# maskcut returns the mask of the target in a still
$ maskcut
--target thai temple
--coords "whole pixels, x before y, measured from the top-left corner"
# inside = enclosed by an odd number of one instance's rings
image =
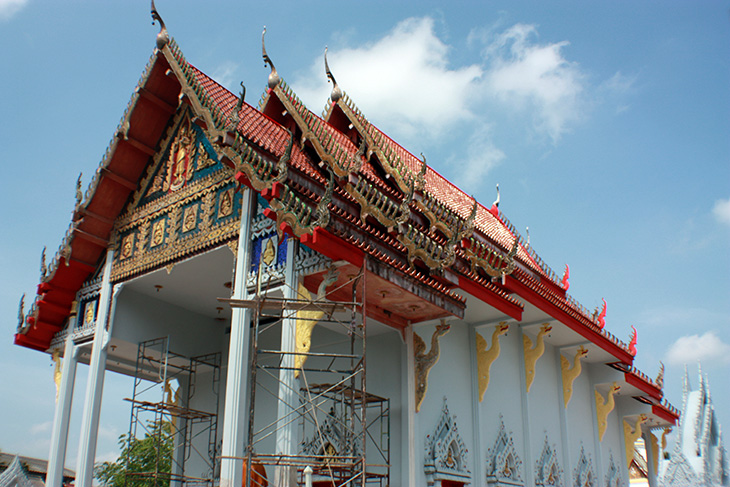
[[[714,413],[709,384],[700,367],[698,375],[698,390],[692,390],[686,369],[683,384],[682,412],[677,429],[677,437],[673,450],[664,450],[664,458],[660,463],[661,474],[658,485],[669,487],[675,486],[679,487],[692,486],[712,487],[729,485],[730,481],[727,462],[727,454],[724,448],[721,436],[721,428]],[[664,443],[661,448],[667,448]]]
[[[336,82],[336,66],[323,68],[333,87],[321,116],[304,105],[274,66],[276,54],[261,46],[269,83],[256,108],[194,67],[170,35],[153,3],[152,14],[161,27],[156,46],[87,191],[79,183],[72,221],[55,257],[42,263],[36,299],[20,305],[15,344],[52,355],[58,388],[46,486],[62,486],[77,364],[89,364],[83,411],[75,486],[91,486],[105,374],[113,372],[132,376],[130,436],[160,435],[162,423],[172,431],[173,452],[146,472],[129,465],[126,475],[132,485],[288,486],[627,486],[636,440],[646,443],[648,485],[658,486],[658,444],[663,433],[677,424],[680,412],[663,398],[663,368],[655,380],[632,365],[640,344],[627,323],[626,343],[605,330],[606,306],[591,312],[569,296],[569,269],[559,276],[544,262],[499,209],[499,198],[487,207],[471,198],[372,124]],[[676,470],[716,480],[717,437],[705,383],[696,391],[685,390],[684,402],[698,411],[697,420],[683,421],[679,434],[707,452],[701,468],[684,448],[676,452],[664,478]]]

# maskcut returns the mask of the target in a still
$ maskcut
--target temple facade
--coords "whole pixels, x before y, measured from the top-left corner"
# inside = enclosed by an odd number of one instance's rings
[[[642,437],[647,447],[649,484],[656,486],[658,432],[674,425],[680,413],[663,399],[663,372],[654,380],[632,366],[637,350],[636,331],[627,344],[604,330],[606,308],[590,312],[568,295],[569,280],[549,268],[494,203],[488,208],[468,196],[373,125],[337,84],[329,66],[325,67],[334,88],[321,117],[308,110],[282,78],[262,45],[264,60],[272,72],[257,108],[190,65],[153,8],[153,17],[162,25],[157,44],[86,193],[79,187],[71,225],[51,263],[43,263],[37,295],[27,309],[22,302],[15,344],[51,354],[56,361],[59,396],[55,414],[47,486],[61,486],[77,363],[90,364],[75,485],[91,486],[104,376],[109,371],[133,376],[131,436],[162,434],[156,424],[169,426],[174,444],[169,471],[128,471],[130,478],[168,478],[172,485],[459,486],[628,485],[635,442]]]
[[[673,450],[665,450],[661,464],[661,473],[659,485],[668,487],[675,486],[679,487],[688,486],[719,487],[729,485],[730,481],[727,460],[727,454],[722,441],[721,428],[714,413],[709,384],[700,367],[698,374],[698,389],[692,390],[686,369],[683,381],[683,394],[681,416],[677,430],[677,436]]]

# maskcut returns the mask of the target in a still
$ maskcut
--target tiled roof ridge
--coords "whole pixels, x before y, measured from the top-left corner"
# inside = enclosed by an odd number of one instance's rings
[[[606,330],[599,327],[593,319],[585,315],[583,311],[574,307],[572,301],[565,298],[561,298],[540,282],[532,277],[524,271],[519,269],[515,269],[514,273],[519,276],[520,280],[549,301],[567,313],[581,323],[593,331],[603,336],[629,354],[628,345]]]

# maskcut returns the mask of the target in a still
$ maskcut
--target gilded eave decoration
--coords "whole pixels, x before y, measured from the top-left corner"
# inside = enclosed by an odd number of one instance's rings
[[[241,197],[236,188],[232,170],[221,164],[212,146],[199,127],[191,122],[191,112],[184,108],[177,115],[171,131],[160,146],[167,148],[157,154],[126,212],[116,221],[115,230],[117,249],[111,279],[118,281],[148,270],[172,264],[188,256],[219,245],[238,236]]]

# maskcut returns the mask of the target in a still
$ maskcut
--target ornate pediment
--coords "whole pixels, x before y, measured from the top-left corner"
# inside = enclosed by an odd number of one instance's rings
[[[697,486],[702,484],[696,473],[687,459],[679,449],[680,448],[676,448],[672,455],[671,460],[660,483],[661,486],[684,487]]]
[[[241,194],[237,192],[232,170],[220,162],[216,153],[200,127],[193,123],[191,109],[184,108],[176,115],[171,128],[160,144],[163,149],[156,154],[126,209],[115,223],[115,243],[117,247],[112,278],[118,280],[159,267],[170,266],[189,256],[214,247],[236,238],[238,231],[241,208]]]
[[[349,457],[360,456],[361,446],[359,441],[353,441],[352,433],[348,434],[347,427],[348,421],[346,417],[333,406],[320,425],[318,429],[311,434],[302,444],[302,452],[305,454],[320,457],[324,457],[324,462],[327,463],[327,457],[340,457],[344,456]]]
[[[574,485],[577,487],[597,487],[597,481],[595,473],[593,469],[592,461],[590,455],[586,456],[585,451],[582,445],[577,465],[573,473]]]
[[[501,414],[500,416],[500,428],[495,442],[492,448],[487,451],[486,474],[487,485],[502,486],[524,486],[524,482],[521,476],[521,469],[522,463],[515,449],[512,436],[512,432],[507,433]]]
[[[563,471],[559,464],[555,445],[550,445],[547,434],[546,433],[543,449],[536,463],[535,472],[535,486],[554,486],[558,487],[563,486]]]
[[[428,485],[440,487],[448,480],[448,485],[463,485],[471,482],[471,473],[468,469],[468,451],[464,442],[459,434],[455,416],[450,415],[445,396],[441,413],[434,432],[426,437],[426,442],[424,468]]]

